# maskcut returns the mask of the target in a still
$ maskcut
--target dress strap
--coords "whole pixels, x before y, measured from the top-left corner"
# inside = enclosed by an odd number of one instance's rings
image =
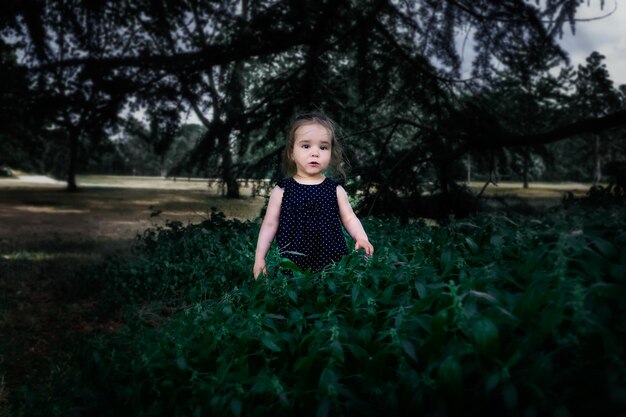
[[[288,184],[292,179],[290,178],[283,178],[279,180],[278,180],[276,184],[279,188],[284,189],[285,189]]]
[[[327,177],[325,181],[325,186],[329,188],[335,190],[340,184],[341,183],[331,178]]]

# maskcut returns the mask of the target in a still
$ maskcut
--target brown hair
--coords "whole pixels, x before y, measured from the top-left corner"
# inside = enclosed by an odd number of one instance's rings
[[[287,139],[287,143],[282,154],[282,160],[284,173],[288,176],[293,176],[296,172],[296,166],[291,156],[295,142],[295,134],[298,128],[305,125],[314,124],[318,124],[327,129],[331,138],[331,157],[329,166],[331,167],[335,174],[339,175],[345,182],[347,178],[346,170],[343,166],[348,162],[345,158],[342,143],[337,139],[335,126],[334,122],[327,116],[320,112],[311,112],[307,113],[299,114],[294,120],[291,125]]]

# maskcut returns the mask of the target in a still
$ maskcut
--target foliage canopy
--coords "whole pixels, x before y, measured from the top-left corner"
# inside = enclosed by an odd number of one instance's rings
[[[246,0],[214,2],[209,0],[144,2],[12,2],[3,21],[3,33],[22,54],[32,85],[60,103],[50,111],[54,125],[66,131],[70,139],[70,155],[76,155],[79,143],[95,142],[108,128],[110,135],[130,112],[143,110],[169,138],[183,121],[182,115],[193,113],[206,130],[186,155],[169,169],[169,174],[198,173],[224,179],[230,196],[238,196],[237,178],[278,177],[277,160],[289,120],[298,112],[320,108],[342,125],[353,165],[354,186],[376,194],[373,201],[387,201],[394,196],[408,196],[408,205],[419,206],[410,196],[420,196],[431,182],[449,206],[463,167],[460,157],[476,155],[478,167],[494,172],[494,165],[482,156],[522,158],[525,179],[531,163],[549,153],[543,145],[586,132],[596,132],[625,125],[624,95],[605,82],[586,80],[581,68],[577,79],[551,76],[549,71],[568,59],[556,41],[566,28],[574,29],[580,0],[534,2],[519,0],[506,2],[445,0],[395,1],[288,1]],[[610,112],[582,111],[582,101],[568,101],[573,84],[585,83],[596,101],[611,97]],[[474,50],[470,79],[460,79],[465,43]],[[517,119],[526,122],[511,124],[512,108]],[[77,168],[70,163],[68,181]],[[598,54],[590,65],[602,64]],[[509,161],[506,169],[521,170]],[[502,149],[523,148],[521,152]],[[387,197],[380,190],[391,190]]]

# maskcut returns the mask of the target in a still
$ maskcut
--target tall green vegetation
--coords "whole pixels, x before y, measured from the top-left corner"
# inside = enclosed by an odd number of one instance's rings
[[[138,255],[130,260],[112,260],[100,274],[116,300],[123,300],[131,314],[126,327],[115,335],[97,339],[82,351],[72,372],[64,372],[49,397],[28,390],[22,406],[29,415],[49,415],[51,409],[62,415],[181,415],[453,415],[620,415],[625,399],[624,347],[626,310],[622,301],[626,293],[625,209],[615,206],[590,212],[576,207],[549,213],[543,218],[483,215],[437,227],[375,220],[367,220],[367,229],[378,250],[370,261],[355,252],[327,271],[312,275],[297,271],[290,262],[273,257],[268,277],[255,282],[250,275],[256,224],[226,221],[217,214],[201,225],[183,227],[177,223],[145,233]]]

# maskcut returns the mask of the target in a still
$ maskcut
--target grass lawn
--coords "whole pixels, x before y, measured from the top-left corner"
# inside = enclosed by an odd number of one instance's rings
[[[495,185],[491,184],[486,188],[485,193],[488,196],[508,196],[526,198],[562,198],[564,194],[570,192],[577,197],[583,197],[593,184],[589,183],[566,182],[556,183],[548,183],[542,182],[530,183],[528,188],[524,189],[522,182],[502,182]],[[474,182],[466,183],[472,191],[478,193],[484,187],[484,182]]]
[[[0,334],[0,410],[5,398],[22,384],[33,379],[45,380],[48,376],[38,374],[53,357],[62,367],[64,352],[68,342],[100,332],[114,331],[119,327],[118,312],[109,311],[98,303],[98,289],[92,287],[88,277],[82,272],[109,256],[124,256],[131,253],[135,237],[149,227],[163,225],[168,220],[197,224],[210,215],[212,208],[225,213],[229,218],[254,219],[259,215],[265,198],[249,198],[249,188],[242,188],[243,198],[234,200],[221,197],[217,186],[208,187],[206,180],[174,181],[154,178],[102,176],[78,177],[80,192],[66,193],[65,184],[38,177],[28,177],[27,181],[0,178]]]

